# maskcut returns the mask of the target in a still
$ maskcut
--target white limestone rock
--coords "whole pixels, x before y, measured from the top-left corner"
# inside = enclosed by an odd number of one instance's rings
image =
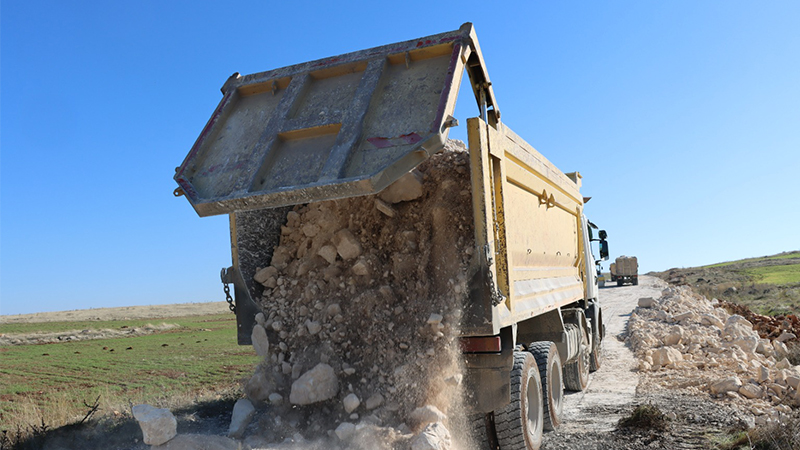
[[[289,399],[291,404],[300,405],[307,405],[327,400],[333,398],[337,394],[339,389],[338,380],[334,370],[330,365],[323,363],[319,363],[312,369],[300,376],[292,385]]]
[[[763,390],[760,387],[750,383],[747,383],[739,388],[738,393],[744,397],[750,399],[760,398],[763,394]]]
[[[271,393],[275,391],[275,384],[271,377],[267,377],[265,366],[258,366],[252,377],[245,383],[244,390],[245,394],[249,399],[257,401],[266,401]]]
[[[361,402],[357,395],[353,393],[349,393],[343,400],[343,404],[345,411],[349,414],[356,410],[360,406]]]
[[[789,350],[785,344],[776,340],[772,342],[772,344],[776,357],[781,358],[785,357],[789,354]]]
[[[329,264],[333,264],[336,260],[338,252],[336,247],[332,245],[325,245],[318,250],[317,254],[327,261]]]
[[[258,270],[254,276],[254,280],[259,283],[263,285],[265,282],[271,278],[277,278],[278,270],[274,265]]]
[[[343,422],[335,429],[335,433],[338,438],[342,441],[346,441],[350,439],[354,434],[356,430],[356,425],[347,422]]]
[[[420,429],[432,423],[443,422],[447,419],[447,416],[434,405],[427,405],[416,409],[408,416],[416,429]]]
[[[709,326],[713,326],[720,329],[724,328],[724,323],[717,317],[711,314],[703,314],[700,316],[701,324]]]
[[[710,384],[709,387],[713,394],[721,394],[729,392],[738,392],[743,384],[739,378],[735,376],[731,376],[717,381]]]
[[[677,349],[670,347],[662,347],[653,352],[652,358],[654,367],[661,367],[678,362],[683,360],[683,355]]]
[[[269,341],[266,332],[265,328],[260,324],[256,324],[253,328],[251,334],[251,338],[253,347],[256,354],[260,356],[265,357],[269,356]]]
[[[451,439],[449,431],[440,421],[436,423],[430,424],[418,435],[411,440],[411,450],[451,450],[452,448]]]
[[[396,216],[397,212],[392,206],[377,197],[375,200],[375,205],[376,209],[388,217],[392,218]]]
[[[177,435],[177,421],[173,414],[167,409],[156,408],[152,406],[144,404],[133,406],[132,411],[133,415],[139,424],[144,436],[144,443],[150,445],[162,445]]]
[[[781,333],[781,334],[777,339],[777,341],[782,343],[787,341],[790,340],[798,338],[795,334],[790,332],[785,331]]]
[[[674,346],[680,344],[683,338],[684,330],[679,326],[675,326],[670,329],[668,334],[664,338],[664,345],[669,346]]]
[[[384,399],[380,393],[376,393],[371,396],[366,400],[365,405],[368,410],[372,410],[378,407],[383,403]]]
[[[415,200],[423,195],[422,175],[416,170],[412,171],[404,175],[379,193],[379,198],[389,203],[393,204],[405,201]]]
[[[339,230],[333,237],[332,241],[336,248],[339,255],[345,260],[351,260],[356,258],[362,254],[362,247],[360,243],[350,230],[346,229]]]
[[[656,304],[657,303],[655,299],[651,297],[644,297],[638,299],[638,306],[644,308],[653,308]]]
[[[271,393],[268,397],[269,402],[274,405],[278,405],[282,403],[283,401],[283,396],[277,393]]]
[[[231,421],[228,432],[228,436],[233,438],[240,439],[243,435],[252,418],[255,413],[255,408],[249,400],[245,399],[239,399],[235,404],[233,409]]]

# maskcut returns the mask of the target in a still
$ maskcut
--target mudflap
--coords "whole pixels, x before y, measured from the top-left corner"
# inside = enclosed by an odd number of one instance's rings
[[[502,353],[476,353],[464,354],[466,370],[464,381],[465,391],[469,397],[467,403],[474,413],[488,413],[501,408],[510,403],[510,371],[513,360],[513,349],[503,349]]]

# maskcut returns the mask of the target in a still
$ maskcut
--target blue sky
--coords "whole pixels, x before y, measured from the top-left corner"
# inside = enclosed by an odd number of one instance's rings
[[[519,6],[494,6],[488,2],[296,2],[245,2],[215,4],[195,1],[83,2],[3,1],[0,12],[0,314],[130,305],[223,300],[218,269],[230,265],[227,217],[198,218],[185,200],[172,198],[173,175],[220,99],[219,88],[232,72],[251,73],[455,29],[467,21],[474,22],[505,123],[566,172],[578,170],[584,175],[584,195],[594,197],[585,210],[593,221],[608,230],[612,255],[638,255],[643,271],[689,266],[800,249],[797,177],[800,163],[800,2],[688,1],[648,2],[632,1],[519,2]],[[463,89],[456,114],[462,123],[477,112],[470,94]],[[465,138],[463,124],[451,136]]]

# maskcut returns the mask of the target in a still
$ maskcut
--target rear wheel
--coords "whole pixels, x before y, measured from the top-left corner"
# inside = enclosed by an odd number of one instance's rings
[[[477,450],[497,450],[498,446],[496,433],[494,425],[494,420],[493,413],[486,414],[477,414],[471,417],[471,424],[472,437]]]
[[[633,281],[633,285],[638,285],[638,278],[634,278]]]
[[[543,341],[533,343],[529,345],[529,350],[533,355],[537,363],[542,382],[542,389],[544,400],[544,404],[543,425],[545,430],[555,430],[561,423],[561,418],[563,410],[563,401],[564,389],[562,367],[561,360],[556,346],[553,342]]]
[[[494,412],[495,426],[499,445],[502,450],[538,450],[542,442],[544,411],[541,379],[535,358],[528,351],[514,352],[514,362],[511,374],[511,402],[503,408]]]
[[[589,370],[590,366],[590,359],[589,344],[585,329],[579,325],[578,327],[580,334],[580,346],[579,353],[576,359],[564,366],[564,382],[566,389],[573,391],[581,391],[585,389],[588,383]]]
[[[618,287],[623,285],[623,281],[621,279],[617,279],[617,281],[616,282]]]

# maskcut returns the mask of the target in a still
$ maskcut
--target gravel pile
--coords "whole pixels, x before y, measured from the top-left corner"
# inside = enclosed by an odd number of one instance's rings
[[[791,411],[793,406],[800,406],[800,367],[789,363],[788,350],[784,342],[795,338],[795,334],[784,332],[774,339],[762,338],[751,322],[737,314],[730,315],[715,299],[710,301],[683,287],[671,287],[664,290],[660,299],[642,298],[630,318],[628,342],[640,360],[639,370],[647,375],[643,379],[644,389],[659,390],[683,389],[731,403],[740,409],[752,414],[752,424],[765,424],[779,420]]]

